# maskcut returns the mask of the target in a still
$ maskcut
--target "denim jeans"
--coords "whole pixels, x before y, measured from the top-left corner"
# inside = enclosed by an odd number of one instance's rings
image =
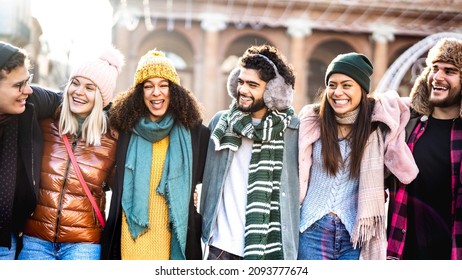
[[[100,260],[100,244],[82,243],[58,243],[42,240],[42,239],[24,235],[23,238],[23,247],[18,258],[21,260]]]
[[[213,246],[209,246],[209,253],[207,259],[208,260],[242,260],[243,258],[239,256],[235,255],[220,249]]]
[[[344,225],[336,215],[326,214],[307,229],[307,230],[300,234],[299,245],[298,259],[303,260],[322,260],[326,259],[331,260],[355,260],[359,259],[360,253],[360,248],[354,249],[350,240],[350,236]]]
[[[9,250],[8,247],[0,247],[0,260],[14,260],[17,246],[17,240],[15,235],[13,233],[11,236],[11,247]]]

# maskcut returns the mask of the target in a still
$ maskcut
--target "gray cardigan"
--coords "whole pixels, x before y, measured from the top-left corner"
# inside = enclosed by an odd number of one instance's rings
[[[298,132],[299,120],[297,116],[294,116],[285,132],[284,138],[285,142],[282,174],[281,176],[280,205],[282,237],[283,247],[284,259],[289,260],[297,259],[298,247],[298,239],[299,235],[298,231],[300,212],[299,204],[298,167]],[[202,241],[207,245],[210,240],[210,236],[216,221],[218,212],[218,207],[222,194],[225,181],[235,152],[228,149],[215,151],[215,144],[210,138],[208,148],[201,194],[201,201],[200,210],[203,217],[202,230]],[[224,111],[220,111],[212,119],[209,125],[210,130],[213,131],[220,117]]]

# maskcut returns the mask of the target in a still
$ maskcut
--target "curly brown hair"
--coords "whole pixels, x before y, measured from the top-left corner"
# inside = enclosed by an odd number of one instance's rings
[[[248,48],[240,59],[239,64],[241,66],[248,69],[253,69],[258,71],[262,80],[267,82],[274,78],[276,74],[272,66],[268,64],[265,60],[259,57],[253,55],[258,54],[263,55],[273,62],[278,70],[279,74],[284,78],[286,84],[290,85],[294,89],[295,82],[295,78],[294,71],[292,67],[288,62],[286,57],[275,47],[270,45],[264,44],[265,45],[252,46]]]
[[[148,117],[150,113],[144,103],[143,90],[144,83],[141,83],[116,96],[109,113],[110,117],[109,122],[111,127],[119,132],[132,131],[137,122],[144,117]],[[184,126],[190,129],[202,122],[203,118],[202,108],[193,94],[188,90],[181,86],[169,81],[170,101],[168,112],[172,113],[175,120]]]

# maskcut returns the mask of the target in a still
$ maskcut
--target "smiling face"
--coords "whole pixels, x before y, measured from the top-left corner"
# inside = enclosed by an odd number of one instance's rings
[[[28,97],[33,91],[29,84],[30,80],[29,81],[30,74],[25,66],[14,68],[10,73],[6,73],[6,71],[2,70],[4,75],[4,79],[0,80],[0,115],[8,114],[20,114],[24,112],[25,108],[26,101]]]
[[[263,117],[267,110],[267,108],[264,102],[263,97],[266,87],[266,82],[260,79],[257,70],[251,69],[242,68],[239,74],[238,81],[237,91],[238,95],[237,99],[238,103],[238,110],[245,112],[251,112],[252,117],[260,119]]]
[[[362,88],[355,80],[348,76],[340,73],[335,73],[330,75],[326,91],[327,97],[328,102],[335,112],[336,115],[342,115],[346,113],[350,112],[356,109],[359,105],[361,100],[362,92]]]
[[[76,77],[71,80],[67,93],[69,100],[70,111],[75,114],[82,118],[86,118],[91,112],[95,104],[95,99],[97,87],[92,81],[86,78],[82,77]]]
[[[169,80],[159,77],[156,77],[145,80],[143,85],[144,101],[145,105],[148,109],[150,113],[150,119],[154,122],[158,120],[163,117],[166,113],[168,109],[170,102],[170,95]]]
[[[459,107],[461,98],[461,73],[459,69],[452,64],[440,62],[437,62],[433,64],[430,72],[427,79],[427,85],[430,93],[429,100],[432,105],[436,107],[440,107],[444,108],[451,107]]]

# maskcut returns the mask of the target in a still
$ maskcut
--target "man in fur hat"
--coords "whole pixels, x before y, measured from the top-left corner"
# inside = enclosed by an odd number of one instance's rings
[[[407,127],[408,135],[408,145],[412,151],[419,170],[417,178],[409,185],[397,184],[396,192],[391,190],[389,225],[388,248],[388,259],[462,259],[462,190],[460,173],[461,169],[462,149],[461,73],[462,65],[462,40],[445,38],[441,40],[430,50],[426,59],[426,68],[416,81],[411,92],[411,108],[413,115]]]
[[[47,117],[60,105],[61,95],[36,87],[31,87],[32,74],[30,74],[30,61],[25,51],[5,42],[0,42],[0,172],[0,260],[5,259],[9,260],[14,259],[19,247],[20,236],[26,220],[35,209],[36,201],[40,178],[40,165],[42,153],[42,138],[37,119]]]
[[[298,244],[299,207],[298,168],[298,125],[299,121],[291,107],[295,77],[291,68],[282,54],[274,47],[267,45],[249,47],[239,61],[239,66],[230,73],[228,80],[228,93],[233,98],[229,110],[216,113],[209,126],[212,132],[209,143],[201,195],[201,212],[203,216],[202,239],[209,250],[208,259],[230,260],[237,259],[296,259]]]

